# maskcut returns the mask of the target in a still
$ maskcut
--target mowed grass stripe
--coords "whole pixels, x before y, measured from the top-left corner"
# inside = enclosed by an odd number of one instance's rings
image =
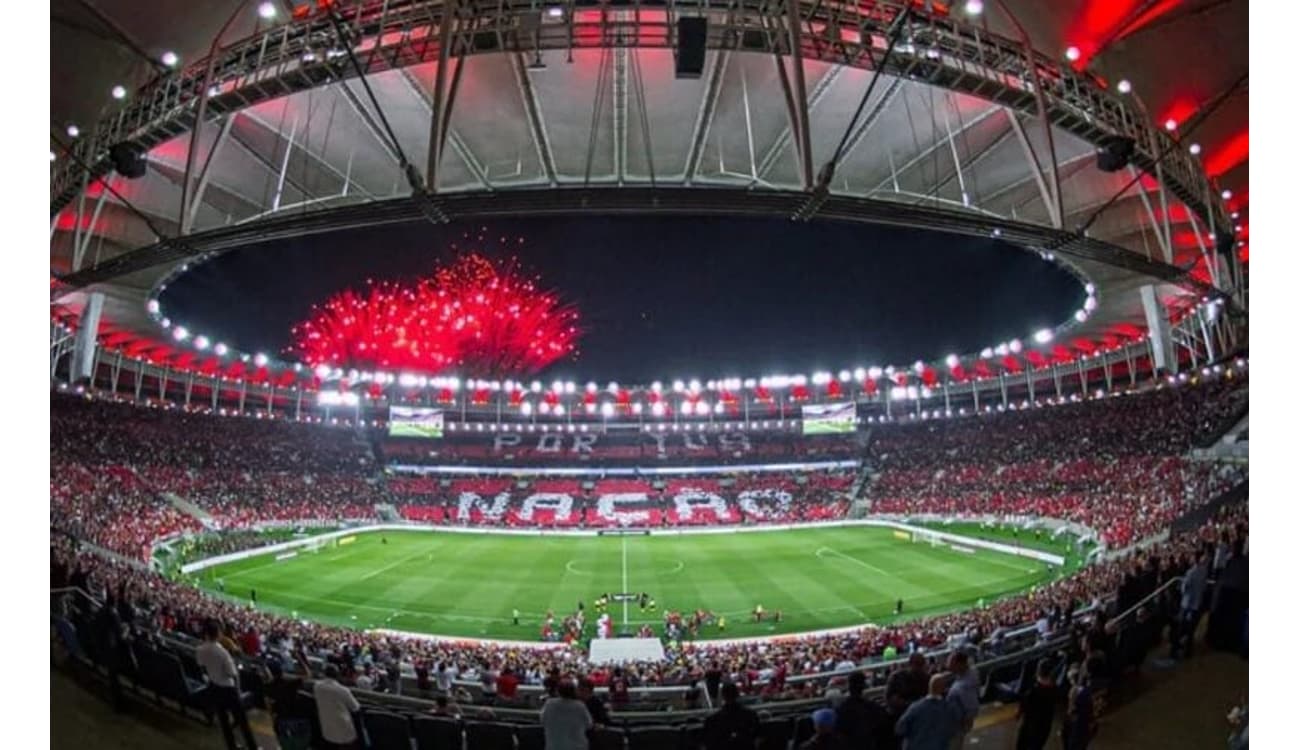
[[[982,550],[973,555],[899,540],[886,528],[852,527],[708,535],[628,537],[628,589],[650,593],[660,605],[654,615],[629,606],[629,620],[660,624],[666,608],[689,612],[699,607],[728,615],[727,633],[707,627],[701,637],[760,635],[893,620],[893,604],[901,596],[907,604],[903,619],[965,606],[1049,580],[1054,572],[1032,561]],[[259,606],[308,618],[363,627],[383,626],[428,633],[535,640],[545,611],[553,610],[558,618],[571,613],[580,599],[588,606],[588,621],[594,623],[593,600],[600,594],[622,591],[622,540],[618,537],[536,537],[414,532],[386,532],[388,544],[380,544],[381,533],[361,534],[353,544],[276,562],[269,554],[214,569],[212,578],[224,577],[228,593],[246,599],[248,587],[258,589]],[[769,622],[753,624],[749,615],[760,601],[769,612],[780,608],[786,616],[779,629]],[[622,623],[622,604],[609,608],[616,623]],[[521,610],[520,626],[511,623],[511,609]],[[200,584],[215,589],[215,582],[203,576]],[[858,566],[840,555],[867,563]]]

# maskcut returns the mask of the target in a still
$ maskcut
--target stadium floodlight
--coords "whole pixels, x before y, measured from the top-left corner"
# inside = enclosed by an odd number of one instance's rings
[[[803,387],[807,385],[808,381],[807,376],[801,374],[791,377],[788,382],[797,387]]]
[[[313,370],[317,378],[324,379],[328,377],[331,373],[331,368],[325,364],[320,364]]]
[[[879,379],[883,373],[882,369],[878,366],[873,366],[868,369],[867,373],[869,378],[873,380]]]
[[[986,347],[981,350],[980,355],[981,359],[989,359],[993,357],[994,351],[992,347]]]
[[[1090,296],[1095,293],[1095,285],[1090,282],[1085,284],[1084,288],[1086,293]]]
[[[408,373],[402,373],[398,378],[398,382],[400,386],[408,388],[414,387],[418,383],[418,379],[414,374]]]
[[[168,50],[163,53],[160,58],[163,65],[170,68],[176,67],[179,62],[179,57],[174,51]]]
[[[895,401],[904,400],[907,396],[907,389],[902,386],[893,386],[890,390],[890,399]]]
[[[681,401],[679,408],[679,413],[686,415],[691,414],[693,410],[693,406],[691,402],[687,401]]]
[[[576,388],[576,384],[572,381],[566,381],[564,385],[564,390],[565,394],[571,395],[575,392]]]
[[[821,372],[813,373],[812,381],[814,385],[824,385],[829,383],[830,379],[829,373]]]
[[[71,138],[77,138],[80,133],[79,127],[74,124],[69,124],[66,129],[67,135]]]
[[[1199,155],[1201,152],[1201,147],[1199,143],[1192,143],[1189,147],[1189,152],[1193,155]]]
[[[1221,194],[1223,200],[1229,200],[1232,198],[1233,194],[1230,189],[1224,189]]]
[[[563,394],[564,384],[561,380],[557,380],[552,383],[550,388],[551,392],[558,394]]]
[[[643,408],[641,402],[636,402],[631,405],[631,410],[633,414],[638,415],[642,413]]]
[[[208,337],[204,335],[199,335],[194,339],[194,344],[197,349],[201,351],[206,350],[210,344]]]
[[[151,314],[157,314],[160,309],[160,302],[156,299],[151,299],[147,302],[146,307],[147,311]]]
[[[948,355],[945,360],[946,365],[951,369],[956,368],[960,363],[960,359],[957,354],[953,353]]]
[[[662,390],[662,383],[659,381],[654,381],[651,385],[651,391],[654,393],[660,393]]]
[[[1088,313],[1084,310],[1081,309],[1075,312],[1074,317],[1077,322],[1082,323],[1086,321],[1088,317]]]
[[[696,393],[700,392],[701,388],[701,382],[697,379],[691,379],[689,383],[689,387],[692,392]]]
[[[867,376],[867,369],[860,367],[854,369],[853,374],[854,378],[859,382],[863,382]]]
[[[686,388],[682,380],[675,380],[672,386],[673,392],[680,393]]]
[[[1235,220],[1239,218],[1240,214],[1240,212],[1239,211],[1235,211],[1231,213],[1231,218]]]
[[[651,405],[651,410],[652,414],[656,417],[660,417],[664,416],[665,408],[663,403],[657,401]]]
[[[260,3],[257,10],[260,17],[268,20],[274,18],[278,14],[274,3],[268,0]]]
[[[172,331],[173,338],[177,341],[184,341],[189,335],[188,330],[183,326],[178,326]]]
[[[914,363],[913,368],[914,372],[919,375],[925,371],[925,364],[922,360],[918,360]]]
[[[706,416],[709,412],[709,405],[705,400],[701,400],[696,403],[695,408],[696,414],[700,416]]]
[[[966,0],[964,6],[965,14],[974,16],[981,14],[985,8],[982,0]]]
[[[268,356],[264,353],[258,352],[253,359],[255,366],[259,367],[263,367],[267,365],[269,360]]]
[[[1020,353],[1023,347],[1022,342],[1018,339],[1013,339],[1008,345],[1009,350],[1013,353]]]
[[[127,93],[126,89],[121,85],[114,85],[111,90],[111,96],[117,100],[121,100],[125,98]]]
[[[612,417],[614,414],[614,405],[608,401],[601,404],[600,411],[602,416],[606,418]]]
[[[1071,62],[1074,62],[1080,59],[1081,53],[1077,46],[1071,45],[1066,48],[1065,53],[1065,58]]]
[[[1122,94],[1129,94],[1132,90],[1132,83],[1127,79],[1122,79],[1118,82],[1117,87],[1118,91]]]
[[[563,405],[557,404],[553,410],[555,416],[559,417],[565,415],[565,409]]]
[[[995,353],[999,356],[1006,356],[1010,350],[1009,346],[1006,342],[1002,342],[995,347],[994,348]]]
[[[531,415],[533,408],[531,402],[523,401],[519,407],[521,414],[525,416]]]
[[[594,393],[597,391],[597,387],[596,383],[592,382],[588,382],[585,387],[585,391],[588,393]]]
[[[1164,126],[1166,130],[1171,132],[1177,130],[1178,126],[1177,120],[1173,118],[1170,118],[1165,121]]]
[[[1036,343],[1043,344],[1049,343],[1053,338],[1054,335],[1051,329],[1044,328],[1037,331],[1032,335]]]
[[[559,6],[552,6],[547,9],[547,16],[554,19],[562,18],[564,14],[564,9]]]
[[[535,380],[530,383],[529,390],[534,393],[540,393],[542,389],[542,384],[538,381]]]
[[[1090,313],[1097,307],[1096,297],[1090,296],[1085,299],[1084,306],[1084,310]]]
[[[56,160],[56,156],[53,150],[50,150],[49,154],[50,156],[49,160],[50,162],[54,162]]]
[[[753,389],[757,386],[758,382],[755,378],[748,378],[743,381],[743,387],[747,389]]]
[[[593,403],[586,403],[585,406],[585,412],[588,414],[594,414],[596,410],[596,405]]]
[[[616,394],[619,390],[619,386],[617,382],[611,381],[607,387],[608,392],[612,394]]]
[[[852,373],[846,369],[840,371],[839,376],[839,381],[846,383],[851,381],[852,377]]]

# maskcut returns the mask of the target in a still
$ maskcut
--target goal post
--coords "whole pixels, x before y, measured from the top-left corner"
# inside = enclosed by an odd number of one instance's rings
[[[928,544],[932,547],[936,548],[942,546],[943,542],[940,536],[935,532],[923,529],[913,529],[911,533],[911,541],[915,544]]]

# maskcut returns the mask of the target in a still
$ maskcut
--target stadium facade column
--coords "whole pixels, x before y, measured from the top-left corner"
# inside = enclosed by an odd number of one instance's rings
[[[211,409],[215,412],[218,408],[218,404],[220,388],[220,381],[219,376],[213,374],[211,382]]]
[[[1135,361],[1133,354],[1133,349],[1132,345],[1128,345],[1124,348],[1130,383],[1130,387],[1136,387],[1137,381],[1137,375]]]
[[[1035,397],[1036,399],[1034,370],[1031,362],[1026,368],[1025,373],[1028,395],[1028,399],[1031,406],[1035,404]]]
[[[185,397],[185,407],[188,409],[191,405],[191,399],[194,382],[194,376],[193,371],[187,374],[184,393]]]
[[[161,376],[159,378],[159,399],[166,401],[166,389],[168,381],[169,369],[169,365],[164,365]]]
[[[134,398],[136,402],[140,401],[143,385],[144,365],[142,359],[136,359],[136,369],[134,387]]]
[[[1055,385],[1057,399],[1062,399],[1062,380],[1059,365],[1053,362],[1052,371]]]
[[[115,355],[113,364],[110,370],[110,391],[115,394],[118,388],[123,358],[122,352],[119,348]]]
[[[979,389],[977,384],[973,378],[971,381],[971,388],[975,413],[978,413],[980,405],[979,400]]]
[[[950,380],[945,379],[943,386],[943,392],[945,408],[945,413],[951,412],[950,385]]]
[[[1078,357],[1075,361],[1076,366],[1079,376],[1081,388],[1081,393],[1086,396],[1088,390],[1087,377],[1087,372],[1084,366],[1082,357]]]
[[[239,403],[239,414],[243,415],[245,408],[247,393],[247,380],[242,378],[240,380]]]
[[[94,354],[97,346],[96,339],[105,296],[100,292],[94,292],[89,295],[81,315],[73,346],[69,382],[76,382],[93,379]]]
[[[1102,353],[1102,360],[1103,372],[1107,392],[1113,390],[1113,373],[1111,363],[1109,359],[1105,353]]]
[[[1003,408],[1005,408],[1009,403],[1005,371],[998,374]]]
[[[1160,371],[1177,374],[1178,370],[1178,362],[1170,329],[1168,312],[1158,296],[1158,292],[1154,284],[1147,284],[1140,289],[1140,293],[1148,329],[1154,376]]]
[[[302,414],[302,409],[303,391],[299,386],[297,389],[297,395],[295,401],[295,420],[300,422]]]

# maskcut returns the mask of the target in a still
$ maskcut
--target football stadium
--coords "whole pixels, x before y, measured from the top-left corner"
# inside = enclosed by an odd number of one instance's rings
[[[345,748],[383,750],[613,750],[1246,747],[1249,513],[1248,9],[1245,0],[875,1],[767,0],[294,0],[193,3],[57,0],[51,4],[49,415],[52,698],[52,745],[181,748]]]

